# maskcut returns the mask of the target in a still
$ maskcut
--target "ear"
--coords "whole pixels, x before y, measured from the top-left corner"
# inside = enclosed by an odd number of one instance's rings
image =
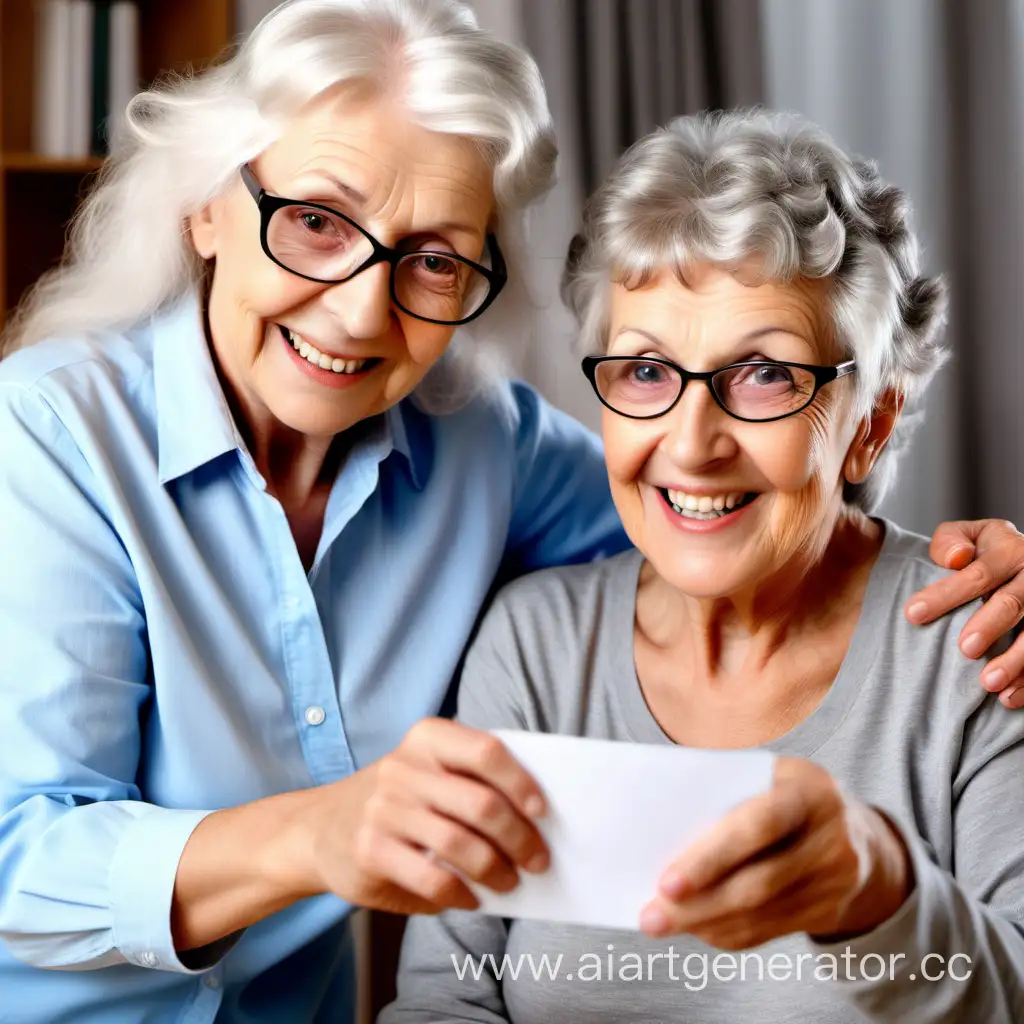
[[[860,484],[867,478],[889,440],[901,413],[906,398],[903,394],[894,390],[884,392],[876,403],[870,415],[862,420],[848,450],[844,465],[844,477],[849,484]]]
[[[189,232],[194,247],[200,257],[207,260],[212,259],[216,253],[216,227],[213,207],[213,203],[209,203],[199,212],[189,217]]]

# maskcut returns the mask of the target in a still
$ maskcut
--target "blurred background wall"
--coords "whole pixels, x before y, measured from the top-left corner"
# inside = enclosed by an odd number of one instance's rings
[[[512,370],[537,385],[554,403],[596,428],[599,408],[580,371],[572,322],[558,299],[558,280],[569,240],[577,227],[583,199],[630,143],[674,115],[751,103],[799,111],[829,130],[844,148],[875,159],[888,179],[906,189],[914,202],[928,272],[945,272],[951,281],[953,302],[948,338],[955,356],[928,393],[928,415],[883,510],[910,528],[928,532],[942,519],[999,515],[1024,524],[1024,495],[1016,440],[1024,436],[1024,404],[1018,395],[1024,378],[1024,212],[1022,162],[1024,125],[1024,0],[473,0],[483,26],[532,50],[544,74],[561,147],[559,181],[533,219],[529,284],[536,301],[535,325],[527,336],[505,339]],[[233,38],[249,32],[277,0],[118,0],[108,8],[81,0],[0,0],[0,323],[26,287],[60,252],[67,217],[105,152],[101,139],[41,139],[35,128],[51,122],[35,109],[57,80],[72,79],[81,61],[40,61],[38,12],[72,8],[82,16],[110,9],[110,102],[116,78],[146,83],[162,69],[206,64]],[[88,110],[89,81],[69,92],[75,125],[101,124],[96,60],[92,61],[93,108]],[[137,42],[119,49],[118,24]],[[88,51],[88,32],[71,32]]]
[[[947,338],[955,357],[931,387],[924,424],[900,468],[898,485],[882,510],[907,526],[927,533],[942,519],[997,515],[1024,523],[1024,497],[1018,439],[1024,439],[1024,154],[1024,0],[474,0],[484,26],[531,49],[545,77],[561,146],[558,184],[534,219],[532,290],[539,306],[533,336],[507,341],[512,366],[557,404],[595,428],[599,419],[597,404],[578,368],[572,324],[557,295],[559,272],[585,196],[627,144],[677,113],[752,103],[801,112],[823,126],[847,149],[877,160],[885,177],[910,192],[929,273],[947,273],[954,297]],[[248,30],[274,4],[272,0],[238,0],[238,28]]]

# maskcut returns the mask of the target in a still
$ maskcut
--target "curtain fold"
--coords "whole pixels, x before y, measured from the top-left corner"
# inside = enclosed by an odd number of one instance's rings
[[[624,148],[673,117],[706,109],[762,103],[766,97],[760,0],[508,0],[519,6],[524,42],[537,61],[545,81],[560,145],[559,181],[534,219],[531,240],[530,286],[538,307],[535,333],[529,339],[512,339],[509,352],[517,369],[557,405],[596,429],[600,421],[600,408],[579,368],[574,322],[561,304],[558,288],[568,244],[578,227],[583,200],[609,172]]]
[[[569,44],[568,53],[563,46],[559,61],[570,61],[571,74],[562,84],[572,91],[568,102],[579,126],[580,185],[587,194],[605,177],[620,153],[634,141],[678,114],[761,102],[764,94],[759,0],[521,0],[526,44],[537,57],[546,78],[554,68],[550,51],[559,39]]]
[[[946,337],[954,356],[929,388],[924,422],[899,466],[897,486],[881,510],[907,527],[929,534],[940,520],[998,515],[1024,524],[1024,486],[1021,482],[1017,440],[1024,436],[1024,404],[1020,397],[1024,371],[1024,123],[1024,0],[899,0],[762,0],[766,47],[767,102],[770,106],[797,109],[826,128],[843,147],[876,159],[886,177],[910,193],[928,273],[945,273],[951,288],[950,322]]]

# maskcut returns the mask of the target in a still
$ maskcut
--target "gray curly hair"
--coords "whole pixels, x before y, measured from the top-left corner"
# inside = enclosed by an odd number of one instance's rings
[[[910,206],[906,194],[882,180],[874,162],[848,156],[818,127],[797,116],[754,110],[680,117],[632,146],[585,206],[582,232],[573,239],[562,283],[563,297],[580,322],[582,343],[588,352],[604,351],[607,341],[611,282],[635,287],[649,279],[659,268],[705,262],[732,267],[757,258],[763,280],[829,279],[832,324],[844,358],[856,358],[858,414],[867,415],[887,390],[904,395],[904,412],[886,449],[866,482],[845,485],[844,500],[871,512],[894,481],[896,462],[921,414],[916,407],[926,385],[948,355],[939,338],[946,314],[946,286],[942,278],[921,276],[919,244],[910,224]]]

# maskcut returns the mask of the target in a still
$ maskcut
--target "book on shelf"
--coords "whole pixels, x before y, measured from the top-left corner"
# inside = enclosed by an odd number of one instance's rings
[[[139,88],[139,10],[134,0],[36,0],[36,48],[33,115],[33,148],[38,154],[55,159],[74,159],[105,155],[123,136],[125,107]]]

